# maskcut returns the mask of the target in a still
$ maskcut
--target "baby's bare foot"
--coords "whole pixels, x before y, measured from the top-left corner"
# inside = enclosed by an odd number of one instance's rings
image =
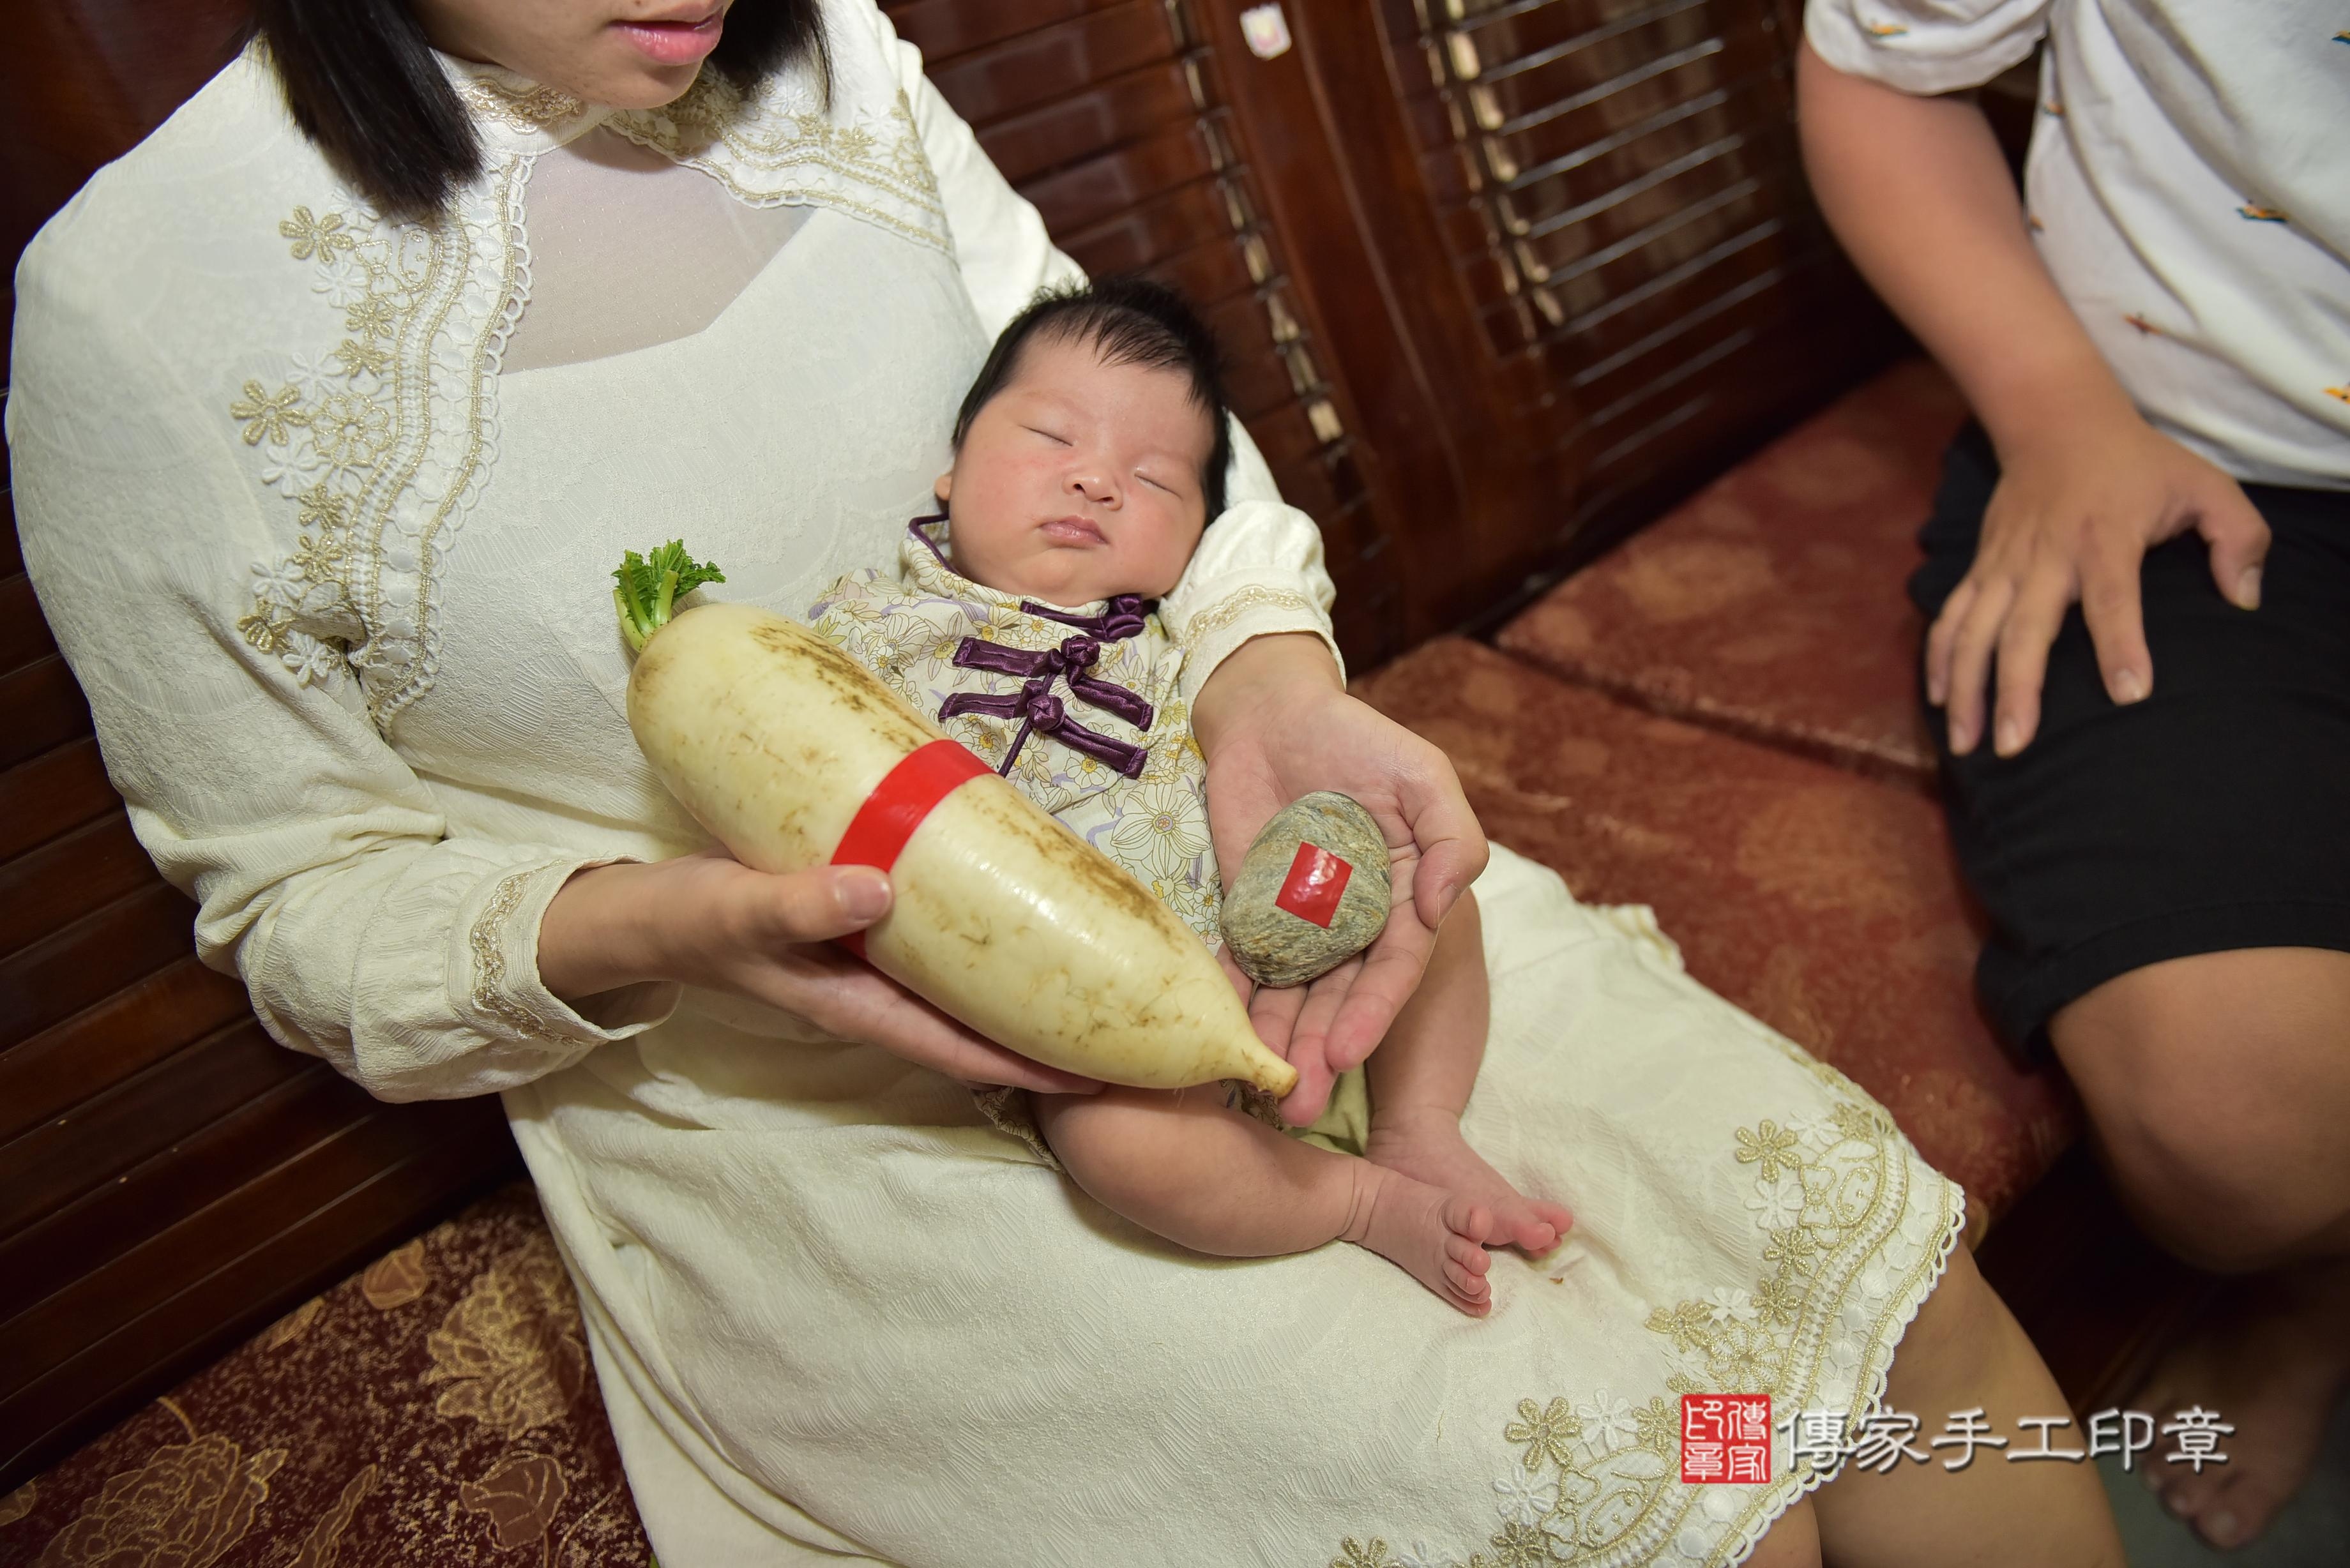
[[[1481,1238],[1491,1245],[1513,1245],[1533,1255],[1548,1251],[1574,1226],[1573,1214],[1562,1205],[1527,1199],[1472,1149],[1462,1136],[1457,1117],[1437,1109],[1415,1113],[1375,1116],[1365,1150],[1367,1159],[1420,1182],[1463,1195],[1491,1212],[1493,1231]]]
[[[1398,1264],[1450,1303],[1469,1315],[1483,1316],[1491,1310],[1491,1289],[1486,1275],[1490,1264],[1482,1239],[1494,1223],[1491,1212],[1479,1203],[1367,1162],[1357,1162],[1355,1202],[1343,1239],[1360,1244]]]

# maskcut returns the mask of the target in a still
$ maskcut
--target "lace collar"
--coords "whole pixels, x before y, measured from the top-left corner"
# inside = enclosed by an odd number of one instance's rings
[[[435,56],[453,88],[467,108],[486,152],[535,154],[557,149],[608,119],[615,112],[496,66],[470,61],[435,50]]]
[[[620,110],[596,105],[502,67],[435,53],[494,163],[556,150],[598,125],[713,177],[738,199],[754,206],[800,202],[837,207],[951,254],[951,241],[933,171],[923,151],[910,103],[885,59],[874,51],[836,47],[830,55],[827,86],[806,60],[775,71],[746,92],[720,72],[706,67],[683,96],[658,109]]]

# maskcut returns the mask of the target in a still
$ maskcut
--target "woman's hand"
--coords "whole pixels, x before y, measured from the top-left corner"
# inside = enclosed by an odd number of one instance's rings
[[[2074,601],[2080,601],[2108,695],[2120,704],[2149,695],[2155,673],[2141,619],[2140,566],[2147,549],[2192,528],[2208,542],[2211,572],[2222,596],[2246,609],[2256,608],[2270,531],[2233,479],[2163,435],[2126,407],[2089,418],[2054,424],[2002,445],[2002,475],[1986,513],[1974,562],[1929,631],[1926,670],[1929,701],[1945,707],[1950,749],[1965,755],[1981,738],[1987,681],[1997,665],[1993,751],[2003,758],[2022,751],[2036,732],[2048,653]]]
[[[1258,989],[1252,997],[1251,1016],[1265,1043],[1298,1068],[1300,1084],[1281,1106],[1285,1118],[1301,1125],[1321,1115],[1335,1076],[1367,1058],[1420,981],[1444,915],[1486,865],[1487,846],[1448,760],[1434,747],[1344,692],[1334,664],[1316,638],[1294,634],[1253,639],[1224,660],[1201,691],[1192,711],[1195,732],[1207,758],[1211,832],[1227,887],[1253,841],[1273,815],[1305,794],[1326,789],[1346,793],[1373,813],[1389,845],[1393,908],[1385,929],[1367,953],[1303,988]]]
[[[539,961],[542,981],[557,997],[578,998],[647,980],[681,982],[743,996],[802,1018],[839,1038],[868,1043],[967,1083],[1003,1084],[1055,1093],[1089,1093],[1099,1085],[1028,1059],[981,1037],[833,943],[831,939],[863,929],[887,913],[892,894],[887,876],[868,867],[823,867],[789,875],[762,873],[716,850],[663,862],[605,866],[578,872],[558,892],[540,923]]]

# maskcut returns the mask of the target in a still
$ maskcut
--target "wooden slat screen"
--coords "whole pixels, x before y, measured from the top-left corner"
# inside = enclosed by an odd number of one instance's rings
[[[1808,199],[1793,125],[1794,7],[1756,0],[1378,0],[1396,57],[1405,116],[1420,150],[1435,218],[1501,370],[1545,410],[1546,469],[1568,499],[1561,532],[1790,403],[1809,407],[1826,381],[1852,376],[1877,322]]]

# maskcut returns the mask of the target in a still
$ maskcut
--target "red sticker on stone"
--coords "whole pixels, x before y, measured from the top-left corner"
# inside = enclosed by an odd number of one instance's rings
[[[1326,929],[1331,924],[1353,870],[1351,863],[1315,845],[1301,842],[1284,884],[1274,901],[1276,907]]]
[[[963,782],[993,771],[969,749],[953,741],[941,739],[920,747],[895,765],[858,808],[830,860],[832,865],[867,865],[889,872],[912,835],[934,807]],[[865,943],[862,930],[838,938],[840,944],[863,958]]]

